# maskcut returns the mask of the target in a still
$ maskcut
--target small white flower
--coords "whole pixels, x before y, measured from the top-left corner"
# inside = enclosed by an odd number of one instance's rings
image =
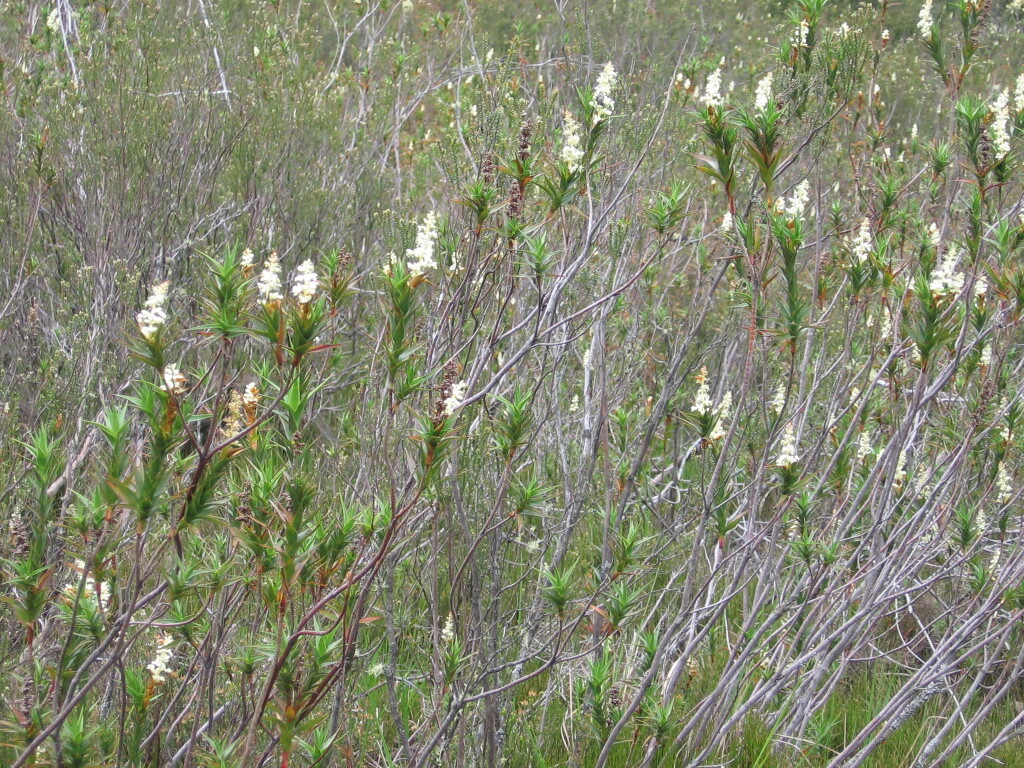
[[[701,98],[704,104],[710,106],[716,106],[722,104],[721,85],[721,69],[719,68],[708,76],[703,96]]]
[[[62,30],[62,18],[59,5],[56,5],[47,16],[46,26],[52,34],[61,34]],[[77,23],[79,15],[77,10],[70,10],[70,21],[71,25]]]
[[[716,410],[717,418],[715,425],[708,437],[711,440],[719,440],[725,437],[726,433],[726,423],[731,414],[732,398],[731,391],[727,391],[720,401]]]
[[[773,73],[770,72],[760,80],[757,86],[755,96],[755,109],[762,111],[766,109],[772,96]]]
[[[608,62],[599,76],[594,91],[594,107],[593,118],[595,123],[607,118],[613,113],[615,104],[611,94],[617,82],[617,74],[612,63]]]
[[[784,432],[778,453],[775,460],[776,464],[782,467],[789,467],[799,461],[793,424],[788,423]]]
[[[865,217],[862,221],[856,237],[852,242],[850,247],[853,257],[854,263],[862,263],[866,261],[870,255],[873,246],[870,221]]]
[[[691,411],[702,415],[709,415],[713,409],[713,406],[707,381],[708,373],[706,367],[702,367],[700,374],[696,378],[699,385],[691,410]]]
[[[255,258],[253,251],[249,248],[245,248],[241,254],[240,265],[243,269],[247,269],[253,266]]]
[[[298,304],[303,305],[307,305],[312,301],[316,294],[318,286],[318,277],[311,260],[307,259],[298,267],[296,275],[293,282],[292,293]]]
[[[257,281],[257,291],[263,303],[269,305],[283,300],[281,276],[281,269],[277,253],[273,252],[269,257]]]
[[[173,642],[173,638],[168,634],[164,634],[157,642],[157,647],[154,659],[147,665],[147,669],[151,674],[154,684],[160,684],[165,682],[167,673],[169,672],[169,665],[174,652],[171,646]]]
[[[434,249],[438,236],[436,214],[432,211],[425,216],[423,221],[417,229],[416,242],[413,248],[407,249],[406,256],[408,260],[407,267],[411,276],[423,275],[430,269],[436,268],[437,264],[434,258]]]
[[[440,636],[443,643],[450,644],[455,640],[454,621],[453,613],[449,612],[444,626],[441,631]]]
[[[451,393],[444,401],[442,415],[449,418],[462,404],[466,396],[468,386],[467,382],[462,381],[453,385]]]
[[[962,290],[965,279],[964,274],[957,269],[959,258],[958,252],[952,251],[945,254],[933,270],[929,280],[929,287],[933,295],[937,297],[957,294]]]
[[[1001,461],[998,465],[996,484],[999,501],[1004,504],[1011,498],[1013,491],[1012,481],[1005,467],[1005,463]]]
[[[906,469],[905,469],[907,457],[905,449],[898,454],[897,462],[893,476],[893,485],[898,488],[902,487],[906,479]]]
[[[255,408],[258,404],[260,395],[258,386],[256,382],[250,382],[244,389],[241,399],[242,405],[247,408]]]
[[[169,283],[165,281],[152,287],[151,293],[142,310],[136,315],[136,321],[143,336],[151,341],[159,329],[166,323],[167,317],[165,307]]]
[[[926,498],[931,496],[934,490],[931,484],[927,483],[925,473],[923,472],[917,476],[914,483],[914,492],[916,497],[921,498]]]
[[[794,190],[792,195],[787,202],[785,208],[785,212],[789,218],[794,220],[799,218],[805,211],[809,198],[809,181],[803,180]]]
[[[793,42],[797,47],[802,48],[808,47],[809,24],[806,19],[801,19],[798,28],[794,33]]]
[[[870,456],[874,456],[874,452],[869,435],[866,431],[862,431],[859,438],[857,454],[857,460],[861,461],[866,459]]]
[[[932,0],[925,0],[919,14],[918,29],[921,36],[927,38],[931,37],[932,23]]]
[[[99,608],[103,609],[109,606],[111,593],[109,583],[99,582],[99,592],[96,591],[96,578],[86,575],[82,596],[83,600],[96,601]],[[65,585],[63,592],[69,598],[73,600],[77,597],[80,578],[72,577]],[[86,574],[86,567],[83,560],[75,560],[70,566],[70,570],[78,574]]]
[[[998,94],[991,107],[993,118],[991,125],[991,133],[993,149],[997,158],[1002,159],[1011,151],[1011,141],[1008,127],[1010,123],[1009,92],[1007,88]]]
[[[784,410],[786,397],[786,389],[784,384],[780,382],[772,399],[770,407],[773,412],[780,415]]]
[[[560,156],[563,162],[565,162],[570,172],[576,171],[579,167],[584,154],[581,144],[580,125],[574,118],[571,112],[566,109],[563,120],[563,144]]]
[[[166,364],[161,375],[162,390],[173,395],[180,395],[185,393],[187,389],[187,377],[182,373],[178,367],[173,364]]]

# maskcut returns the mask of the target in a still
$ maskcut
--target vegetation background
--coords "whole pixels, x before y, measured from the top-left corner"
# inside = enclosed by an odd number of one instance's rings
[[[1024,765],[1024,558],[1019,481],[1022,408],[1024,3],[983,0],[908,2],[578,0],[503,2],[217,0],[1,2],[0,14],[0,527],[0,766],[141,766],[916,766]]]

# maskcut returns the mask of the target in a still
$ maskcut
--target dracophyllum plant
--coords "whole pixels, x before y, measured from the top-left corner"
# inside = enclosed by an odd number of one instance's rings
[[[156,284],[135,320],[133,352],[148,368],[124,406],[108,406],[95,425],[101,441],[92,491],[77,491],[69,521],[78,538],[57,544],[47,533],[60,502],[59,487],[63,464],[54,441],[42,430],[29,443],[39,500],[23,528],[25,543],[11,567],[29,654],[51,593],[46,583],[66,579],[58,551],[76,555],[58,617],[50,617],[50,645],[66,630],[57,683],[46,700],[35,683],[25,685],[25,756],[58,731],[78,743],[94,734],[75,729],[76,719],[97,705],[110,663],[103,650],[116,647],[120,655],[147,646],[152,631],[161,630],[147,671],[127,670],[128,696],[135,702],[128,728],[121,731],[119,749],[128,756],[139,755],[159,731],[160,713],[179,682],[190,678],[195,660],[178,664],[180,643],[206,636],[205,611],[230,584],[237,538],[215,533],[234,530],[262,513],[267,548],[255,560],[278,568],[276,606],[288,606],[287,595],[303,594],[318,554],[345,557],[336,538],[304,512],[313,496],[301,480],[305,459],[302,448],[303,409],[317,385],[313,358],[330,347],[320,339],[328,330],[328,299],[340,298],[344,266],[335,259],[327,261],[333,293],[326,297],[311,259],[298,265],[286,294],[277,255],[271,255],[257,276],[250,256],[229,247],[221,259],[210,259],[201,320],[191,334],[177,329],[169,283]],[[267,513],[281,495],[290,499],[279,535],[278,515]],[[282,720],[282,742],[287,742],[299,711]],[[258,488],[265,501],[244,501]],[[265,511],[239,514],[241,508],[254,506]],[[253,483],[253,468],[265,479]]]
[[[783,111],[779,109],[771,91],[773,77],[770,73],[759,82],[753,110],[740,108],[736,110],[737,119],[747,133],[747,139],[745,143],[747,157],[756,168],[764,190],[766,205],[774,206],[774,182],[779,164],[783,157],[781,140]]]
[[[535,182],[547,200],[549,218],[565,207],[570,206],[579,194],[586,191],[588,171],[602,160],[596,153],[600,142],[615,117],[615,97],[619,77],[612,63],[608,62],[600,72],[593,88],[584,87],[577,90],[578,109],[583,118],[579,121],[572,110],[564,110],[561,123],[561,146],[550,173],[542,176]],[[515,162],[511,174],[520,187],[520,192],[512,201],[525,197],[526,184],[538,173],[527,174],[531,167],[520,149],[520,156]],[[524,146],[521,132],[520,147]]]
[[[737,179],[737,171],[738,151],[740,147],[739,132],[731,109],[726,102],[721,92],[721,70],[716,70],[708,76],[699,113],[702,123],[702,129],[710,154],[696,156],[700,163],[698,169],[721,184],[725,195],[729,212],[732,216],[736,215],[735,187]]]

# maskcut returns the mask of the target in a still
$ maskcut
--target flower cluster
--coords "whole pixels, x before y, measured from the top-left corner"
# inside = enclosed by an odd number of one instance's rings
[[[584,154],[581,144],[580,125],[567,109],[564,114],[563,131],[563,144],[560,156],[570,172],[576,171],[579,167]]]
[[[414,247],[407,250],[406,254],[408,261],[407,265],[410,275],[415,276],[425,274],[429,269],[436,268],[437,264],[434,258],[434,248],[438,235],[436,217],[435,212],[430,212],[425,217],[422,223],[417,229],[416,242]]]
[[[307,305],[312,301],[316,294],[318,286],[318,277],[311,260],[307,259],[298,267],[296,275],[293,282],[292,293],[298,304],[303,306]]]
[[[98,606],[102,609],[109,605],[111,594],[109,584],[99,581],[99,591],[95,590],[97,579],[87,578],[84,585],[82,596],[84,600],[97,600]],[[78,578],[72,578],[66,584],[63,590],[65,595],[73,600],[77,596],[79,583]],[[75,560],[70,567],[72,571],[81,574],[86,571],[85,563],[81,560]]]
[[[1008,155],[1011,149],[1010,134],[1008,128],[1010,122],[1009,91],[1005,89],[997,95],[991,106],[993,116],[991,127],[992,144],[996,157],[1001,159]]]
[[[779,467],[790,467],[799,461],[793,424],[790,423],[786,426],[775,462]]]
[[[58,3],[49,13],[46,20],[46,27],[54,34],[62,34],[62,14]],[[79,16],[78,11],[71,9],[69,20],[71,25],[77,24]]]
[[[449,418],[462,404],[466,396],[468,386],[467,382],[461,381],[452,386],[451,394],[444,400],[442,415]]]
[[[760,80],[757,86],[755,94],[755,108],[759,111],[764,111],[767,107],[770,101],[772,93],[773,77],[773,73],[768,73],[765,77]]]
[[[864,263],[870,255],[873,246],[870,221],[865,216],[860,226],[857,235],[851,243],[850,248],[854,263],[859,264]]]
[[[706,435],[708,440],[719,440],[726,435],[725,423],[731,414],[732,398],[731,391],[724,394],[716,407],[713,403],[708,385],[708,373],[705,366],[695,378],[698,383],[698,388],[691,411],[706,419],[714,417],[714,424]],[[703,429],[708,429],[706,424]]]
[[[187,390],[187,377],[182,373],[178,367],[173,364],[166,364],[162,372],[161,379],[161,389],[169,394],[177,396],[184,394]]]
[[[805,180],[798,184],[794,190],[792,195],[785,204],[785,212],[788,218],[795,220],[799,218],[804,212],[809,200],[809,182]]]
[[[152,340],[160,328],[166,323],[167,317],[165,307],[169,283],[165,281],[152,287],[151,293],[144,306],[143,310],[137,314],[136,319],[141,333],[147,339]]]
[[[1005,503],[1011,498],[1013,491],[1012,482],[1004,464],[1001,460],[998,465],[997,472],[996,485],[1000,502]]]
[[[714,410],[709,388],[707,383],[708,373],[706,367],[702,367],[701,371],[695,378],[699,386],[691,410],[701,415],[708,415]]]
[[[242,406],[247,418],[250,423],[255,420],[256,410],[260,397],[260,392],[256,382],[250,382],[245,388],[241,397]]]
[[[860,461],[866,460],[870,456],[874,456],[874,450],[872,446],[870,436],[867,431],[862,431],[858,442],[857,455],[857,460]]]
[[[272,251],[257,281],[257,288],[260,298],[265,305],[273,305],[280,302],[283,298],[282,290],[281,269],[277,253]]]
[[[711,440],[719,440],[725,437],[726,433],[725,423],[731,414],[732,396],[731,391],[727,391],[723,396],[717,408],[717,419],[714,427],[708,437]]]
[[[157,642],[157,647],[154,659],[146,666],[151,675],[154,684],[160,684],[166,681],[166,676],[169,671],[169,665],[174,653],[172,648],[173,638],[168,634],[163,634]]]
[[[445,644],[451,644],[455,638],[453,613],[449,612],[445,624],[440,633],[441,639]]]
[[[895,469],[892,480],[894,487],[898,489],[903,487],[906,479],[906,465],[907,455],[905,450],[902,450],[898,455]]]
[[[701,99],[704,104],[708,106],[716,106],[722,104],[723,100],[721,92],[722,80],[721,69],[719,68],[709,75],[706,83],[704,93]]]
[[[932,20],[932,0],[926,0],[919,13],[918,28],[920,35],[925,38],[929,38],[931,35],[933,21]]]
[[[957,294],[962,290],[965,278],[963,273],[957,270],[959,255],[955,250],[945,254],[933,270],[929,282],[929,288],[934,296],[938,297]]]
[[[786,388],[784,384],[780,382],[775,392],[770,404],[771,411],[777,414],[781,414],[785,408],[786,394]]]
[[[241,397],[237,391],[232,390],[227,407],[227,411],[221,431],[221,440],[229,440],[235,437],[241,432],[243,425],[243,409]]]
[[[253,252],[250,248],[245,248],[242,253],[240,260],[240,265],[243,270],[249,270],[254,264],[255,260],[255,256]]]
[[[793,40],[794,45],[799,48],[804,48],[808,47],[809,24],[806,19],[801,19],[798,28],[794,33]]]
[[[987,368],[991,366],[992,362],[992,348],[991,344],[987,344],[982,350],[979,359],[979,365]]]
[[[617,81],[617,74],[611,62],[608,61],[598,78],[594,92],[593,110],[593,119],[596,123],[611,116],[614,109],[614,101],[611,95]]]

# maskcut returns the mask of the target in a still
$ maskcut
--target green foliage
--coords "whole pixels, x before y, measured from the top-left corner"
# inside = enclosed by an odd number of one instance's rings
[[[743,3],[534,2],[441,8],[422,3],[12,3],[0,21],[0,168],[4,298],[0,305],[0,499],[0,766],[402,766],[955,765],[984,757],[1014,766],[1024,555],[1020,551],[1021,314],[1024,310],[1019,13],[1009,3],[854,4],[846,0]]]

